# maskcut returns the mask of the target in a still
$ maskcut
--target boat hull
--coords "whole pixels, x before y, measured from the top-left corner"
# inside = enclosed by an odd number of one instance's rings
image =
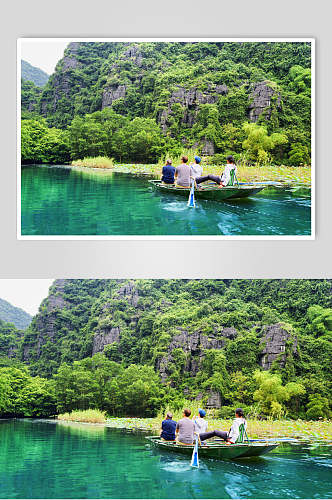
[[[272,443],[245,443],[229,445],[211,441],[212,442],[199,446],[198,452],[200,457],[212,458],[222,460],[226,459],[230,460],[240,458],[259,456],[267,453],[278,446],[278,443],[270,444]],[[193,451],[193,445],[182,445],[175,442],[169,442],[161,440],[159,436],[150,436],[146,438],[155,446],[166,451],[171,451],[191,456]]]
[[[254,195],[264,189],[267,186],[251,184],[234,186],[229,186],[220,188],[215,184],[206,184],[199,189],[195,189],[195,198],[199,199],[203,199],[221,202],[230,199],[236,199],[243,198]],[[169,185],[165,184],[159,180],[149,180],[149,182],[155,189],[165,193],[171,193],[180,195],[186,197],[190,196],[189,195],[190,188],[182,188],[175,185]]]

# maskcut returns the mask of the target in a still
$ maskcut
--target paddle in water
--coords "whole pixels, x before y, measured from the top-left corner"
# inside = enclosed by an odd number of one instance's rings
[[[191,188],[188,201],[188,207],[195,207],[195,202],[194,191],[195,185],[195,181],[193,178]]]
[[[195,443],[192,456],[191,462],[191,466],[194,467],[199,468],[199,464],[198,449],[198,436],[196,435],[195,439]]]

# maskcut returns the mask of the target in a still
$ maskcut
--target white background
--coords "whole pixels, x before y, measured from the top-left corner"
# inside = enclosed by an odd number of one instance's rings
[[[130,1],[99,1],[85,3],[81,0],[49,2],[31,0],[27,2],[6,3],[6,13],[2,12],[4,21],[1,33],[2,58],[1,97],[1,160],[0,199],[1,237],[0,278],[103,277],[264,278],[315,278],[332,277],[331,252],[331,196],[332,168],[330,164],[331,136],[331,98],[332,94],[331,59],[332,49],[329,4],[321,0],[314,2],[303,0],[269,2],[260,0],[227,2],[206,0]],[[21,37],[68,37],[205,37],[316,37],[316,241],[272,240],[239,241],[181,240],[70,241],[66,240],[20,241],[16,240],[16,38]]]

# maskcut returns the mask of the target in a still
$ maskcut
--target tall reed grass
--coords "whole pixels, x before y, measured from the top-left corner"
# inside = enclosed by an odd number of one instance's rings
[[[73,161],[72,161],[71,165],[74,166],[80,167],[97,168],[113,168],[114,166],[113,159],[111,158],[99,156],[97,157],[87,157]]]
[[[99,410],[91,409],[87,410],[75,410],[69,413],[60,414],[57,418],[60,420],[79,422],[98,423],[106,423],[106,413]]]

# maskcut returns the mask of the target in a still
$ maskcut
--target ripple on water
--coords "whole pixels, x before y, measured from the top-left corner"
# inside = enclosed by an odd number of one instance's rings
[[[163,205],[162,208],[164,210],[174,212],[181,212],[187,210],[188,210],[188,208],[186,204],[178,202],[169,202],[171,203],[167,203],[167,205]]]

